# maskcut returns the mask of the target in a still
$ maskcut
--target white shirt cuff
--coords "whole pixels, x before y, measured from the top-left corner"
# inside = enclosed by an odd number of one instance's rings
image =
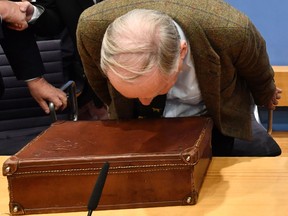
[[[34,12],[29,22],[27,23],[32,23],[39,18],[42,13],[44,12],[44,8],[41,6],[37,6],[33,5],[34,9]]]

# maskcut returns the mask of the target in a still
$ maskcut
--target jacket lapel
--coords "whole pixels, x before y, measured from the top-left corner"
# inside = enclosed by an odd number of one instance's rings
[[[219,116],[220,110],[220,80],[221,70],[220,59],[217,53],[215,52],[207,38],[202,28],[195,21],[181,17],[184,19],[177,20],[185,33],[188,39],[190,44],[192,57],[194,61],[196,73],[199,85],[204,102],[209,110],[208,110],[210,114],[214,117],[218,117],[218,119],[213,119],[220,122]],[[211,106],[215,108],[214,110],[210,110]]]

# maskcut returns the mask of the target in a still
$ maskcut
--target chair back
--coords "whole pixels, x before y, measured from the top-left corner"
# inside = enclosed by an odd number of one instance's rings
[[[12,154],[19,150],[23,146],[45,129],[51,125],[52,121],[50,116],[45,113],[31,95],[25,81],[17,80],[0,45],[0,72],[2,76],[5,89],[4,93],[0,100],[0,154]],[[66,81],[63,71],[61,47],[60,42],[62,41],[58,40],[51,40],[37,41],[40,52],[46,70],[44,77],[49,83],[57,87],[62,86]],[[67,119],[67,113],[64,113],[57,117],[60,119]]]

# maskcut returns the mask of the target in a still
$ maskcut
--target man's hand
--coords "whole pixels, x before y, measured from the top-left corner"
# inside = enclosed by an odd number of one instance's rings
[[[41,107],[47,114],[50,112],[47,102],[53,102],[55,106],[55,110],[59,110],[58,109],[62,110],[66,108],[67,106],[67,97],[65,93],[61,90],[57,88],[56,88],[50,84],[43,78],[37,78],[27,82],[27,84],[31,94]]]
[[[1,1],[1,12],[2,18],[7,24],[9,28],[20,31],[25,29],[29,26],[27,22],[29,18],[29,14],[33,13],[34,9],[32,4],[29,2],[17,2],[5,1]]]
[[[21,11],[25,13],[26,13],[26,20],[27,22],[30,21],[33,15],[34,11],[34,7],[29,1],[23,0],[21,1],[23,2],[16,2],[19,6]]]
[[[278,105],[278,101],[281,99],[281,95],[282,91],[281,89],[276,87],[276,89],[273,96],[267,106],[267,108],[271,110],[275,110],[276,106]]]

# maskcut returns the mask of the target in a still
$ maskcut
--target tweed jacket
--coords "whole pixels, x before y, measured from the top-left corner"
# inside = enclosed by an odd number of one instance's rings
[[[251,104],[263,105],[268,103],[276,88],[273,79],[274,74],[266,51],[265,42],[258,31],[247,17],[228,4],[220,0],[120,0],[109,0],[100,3],[85,10],[80,17],[77,30],[77,44],[87,78],[97,95],[109,106],[113,118],[131,118],[133,114],[133,100],[122,97],[110,84],[101,71],[100,66],[100,56],[101,42],[107,26],[116,18],[135,8],[140,8],[158,10],[167,14],[171,17],[180,25],[189,41],[191,52],[195,65],[196,74],[203,99],[208,111],[216,126],[223,134],[234,137],[246,139],[251,139]]]

